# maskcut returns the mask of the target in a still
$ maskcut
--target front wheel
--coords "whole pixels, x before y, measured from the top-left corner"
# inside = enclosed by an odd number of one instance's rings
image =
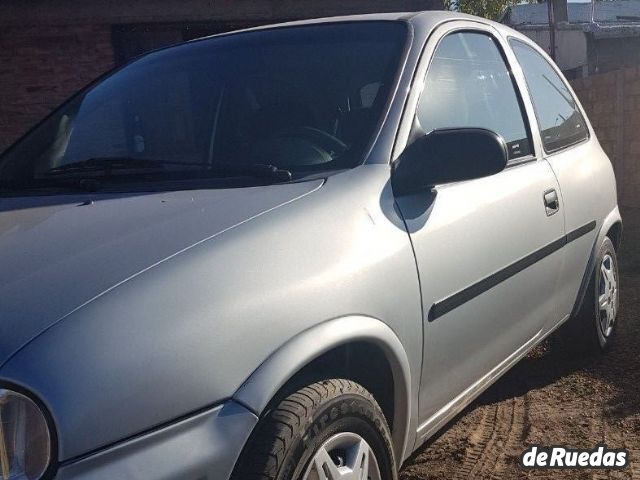
[[[384,415],[372,395],[360,385],[349,380],[331,379],[311,384],[291,394],[273,406],[261,420],[242,453],[232,476],[232,480],[395,480],[397,476],[389,430]]]

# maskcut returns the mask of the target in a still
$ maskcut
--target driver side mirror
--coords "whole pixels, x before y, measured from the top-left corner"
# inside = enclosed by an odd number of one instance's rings
[[[398,195],[414,194],[431,189],[434,185],[479,178],[492,175],[505,169],[508,158],[507,145],[501,136],[489,130],[477,128],[463,128],[461,129],[439,129],[420,137],[408,146],[392,166],[392,184],[394,192]]]

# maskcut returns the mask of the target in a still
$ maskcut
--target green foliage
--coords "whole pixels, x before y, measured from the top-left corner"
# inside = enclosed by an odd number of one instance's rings
[[[521,3],[521,0],[445,0],[445,7],[450,10],[453,10],[486,18],[493,20],[498,20],[507,7]]]

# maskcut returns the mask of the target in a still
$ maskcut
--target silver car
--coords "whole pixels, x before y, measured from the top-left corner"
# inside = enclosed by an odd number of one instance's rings
[[[0,157],[0,479],[114,480],[395,479],[403,460],[553,331],[566,349],[603,351],[611,344],[618,304],[617,251],[622,233],[613,169],[570,86],[544,52],[522,35],[501,25],[465,15],[434,12],[386,14],[298,22],[211,37],[152,52],[101,78],[65,103]]]

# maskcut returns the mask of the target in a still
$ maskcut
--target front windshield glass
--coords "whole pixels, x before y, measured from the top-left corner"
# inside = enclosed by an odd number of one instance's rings
[[[399,22],[357,22],[271,29],[211,38],[153,52],[127,65],[73,98],[0,158],[0,188],[40,187],[59,184],[64,179],[99,178],[102,183],[122,183],[173,178],[201,178],[222,172],[229,176],[256,173],[250,167],[267,165],[290,172],[294,178],[312,172],[348,168],[361,163],[380,121],[394,83],[406,38],[406,26]]]

